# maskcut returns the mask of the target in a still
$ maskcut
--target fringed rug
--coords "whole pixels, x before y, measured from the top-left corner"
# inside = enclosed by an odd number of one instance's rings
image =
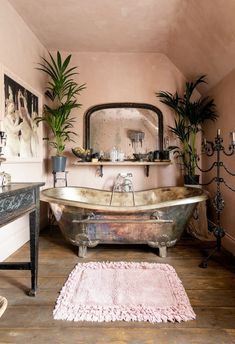
[[[142,262],[91,262],[89,263],[78,263],[74,269],[70,274],[68,279],[61,291],[56,303],[53,313],[55,319],[75,321],[112,322],[110,321],[141,321],[154,323],[163,322],[178,322],[192,320],[196,318],[184,288],[173,267],[167,264],[150,263]]]

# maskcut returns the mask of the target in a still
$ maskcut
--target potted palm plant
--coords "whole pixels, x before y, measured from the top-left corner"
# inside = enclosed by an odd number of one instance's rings
[[[196,174],[196,170],[197,162],[199,158],[196,147],[197,141],[196,143],[197,134],[202,130],[201,127],[204,122],[208,120],[215,121],[217,117],[216,108],[214,100],[208,97],[200,97],[194,101],[192,98],[196,87],[202,83],[206,83],[206,76],[202,75],[194,81],[186,82],[183,95],[181,97],[177,92],[173,93],[161,91],[156,94],[160,101],[168,106],[175,113],[174,126],[169,126],[170,131],[178,138],[180,145],[178,146],[170,146],[169,149],[173,151],[179,159],[180,158],[184,168],[184,175],[185,184],[199,184],[199,175]]]
[[[40,66],[36,68],[49,76],[46,88],[45,95],[48,100],[48,104],[45,104],[43,108],[43,112],[41,116],[37,117],[36,121],[38,122],[42,121],[46,123],[50,131],[51,131],[48,139],[50,145],[56,150],[56,155],[52,157],[52,167],[54,172],[65,171],[66,158],[64,155],[66,145],[66,141],[73,141],[72,136],[77,134],[72,130],[75,122],[75,117],[71,117],[72,110],[79,108],[82,105],[78,103],[77,98],[81,91],[85,88],[85,84],[80,85],[74,80],[74,76],[79,73],[76,72],[77,67],[70,67],[71,55],[69,55],[63,60],[59,51],[58,51],[55,59],[49,52],[49,59],[42,58],[42,62],[37,64]]]

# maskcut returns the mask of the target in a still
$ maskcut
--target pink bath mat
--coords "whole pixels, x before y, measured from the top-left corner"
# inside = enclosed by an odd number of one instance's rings
[[[88,263],[78,263],[70,275],[61,291],[56,303],[53,313],[55,319],[59,320],[105,322],[116,321],[147,321],[152,323],[165,322],[169,321],[174,322],[178,322],[192,320],[196,318],[184,288],[173,267],[167,264],[140,262],[92,262]]]

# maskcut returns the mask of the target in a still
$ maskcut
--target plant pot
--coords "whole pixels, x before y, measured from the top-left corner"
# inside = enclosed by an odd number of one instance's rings
[[[52,161],[52,171],[55,172],[63,172],[65,171],[66,163],[67,158],[63,156],[53,156],[51,157]]]
[[[184,184],[187,185],[199,185],[199,180],[200,176],[198,175],[184,175]]]

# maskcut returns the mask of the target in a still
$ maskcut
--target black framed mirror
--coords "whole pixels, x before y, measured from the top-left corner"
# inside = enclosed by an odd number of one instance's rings
[[[122,102],[120,103],[106,103],[93,106],[86,111],[84,117],[84,145],[86,149],[92,149],[92,151],[104,154],[104,156],[110,157],[110,152],[115,148],[125,156],[125,160],[133,159],[133,153],[146,153],[150,151],[163,150],[163,116],[161,110],[151,104],[143,103],[132,103]]]

